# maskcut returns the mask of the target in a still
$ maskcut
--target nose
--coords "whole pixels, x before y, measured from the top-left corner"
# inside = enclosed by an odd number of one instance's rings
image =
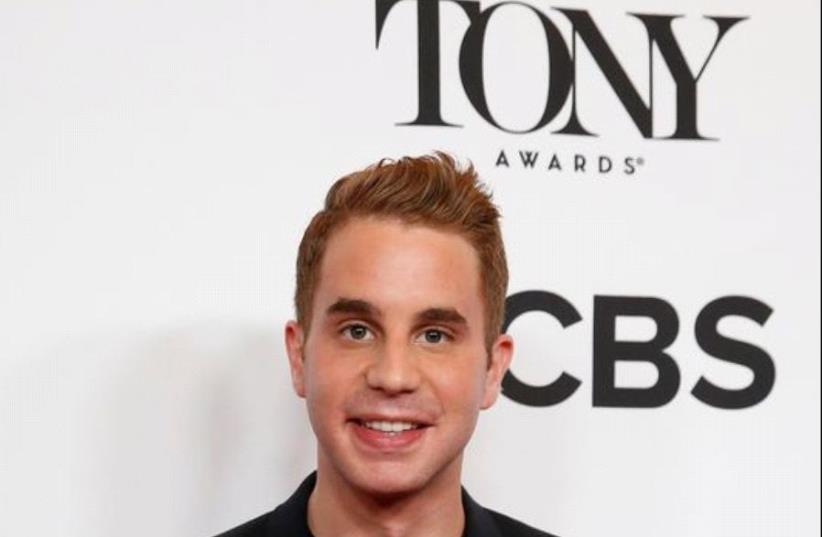
[[[392,341],[386,341],[382,348],[375,355],[366,372],[366,382],[370,388],[390,394],[396,394],[412,392],[418,389],[422,378],[415,356],[408,342],[399,339]]]

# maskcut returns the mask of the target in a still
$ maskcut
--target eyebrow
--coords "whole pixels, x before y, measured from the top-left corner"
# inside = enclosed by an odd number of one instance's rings
[[[352,314],[375,317],[379,316],[380,310],[372,304],[364,300],[358,299],[340,298],[329,306],[326,311],[327,315],[342,314]]]
[[[453,308],[436,308],[429,308],[420,312],[415,316],[417,321],[423,323],[448,323],[460,325],[468,325],[466,318],[455,309]]]

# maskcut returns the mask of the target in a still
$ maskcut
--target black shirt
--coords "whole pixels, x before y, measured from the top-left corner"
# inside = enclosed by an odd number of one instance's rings
[[[316,481],[316,472],[308,476],[289,499],[274,510],[227,532],[221,534],[215,537],[313,537],[307,523],[307,511],[308,501]],[[462,499],[466,522],[463,537],[555,537],[550,534],[538,530],[506,516],[484,508],[475,502],[463,488]]]

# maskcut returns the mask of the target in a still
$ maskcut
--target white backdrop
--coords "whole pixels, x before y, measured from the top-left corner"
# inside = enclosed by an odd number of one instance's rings
[[[416,118],[418,94],[416,1],[403,0],[388,13],[377,48],[375,0],[321,1],[33,2],[2,0],[0,18],[0,536],[209,536],[268,510],[285,498],[314,464],[314,442],[300,401],[291,394],[280,332],[291,310],[295,252],[303,229],[334,178],[381,158],[443,149],[474,162],[502,207],[511,273],[510,291],[547,290],[571,301],[583,319],[563,331],[552,317],[530,312],[510,326],[518,344],[513,371],[532,386],[548,384],[564,371],[583,382],[570,398],[552,407],[529,407],[505,397],[483,416],[466,458],[465,485],[480,502],[563,537],[628,536],[812,537],[820,534],[820,30],[818,2],[623,0],[566,0],[561,7],[587,10],[643,99],[648,97],[648,36],[634,13],[681,14],[673,26],[678,44],[695,74],[716,39],[716,27],[705,15],[748,16],[725,34],[698,81],[698,131],[717,140],[664,140],[675,128],[675,84],[658,49],[654,53],[654,138],[644,138],[587,50],[579,42],[575,85],[578,118],[596,137],[556,134],[570,116],[569,101],[548,126],[527,134],[512,134],[487,123],[472,105],[460,80],[458,58],[468,19],[458,5],[444,1],[440,11],[441,114],[462,128],[397,125]],[[666,351],[676,360],[683,381],[674,400],[659,408],[608,408],[592,404],[593,304],[596,295],[659,297],[672,305],[680,321],[677,339]],[[500,7],[487,27],[484,86],[493,115],[511,130],[533,127],[542,112],[548,80],[546,40],[535,13],[523,5]],[[754,297],[774,310],[763,326],[739,317],[723,320],[719,331],[765,350],[775,364],[776,382],[764,401],[731,411],[704,404],[689,393],[701,375],[728,389],[742,389],[752,381],[751,369],[709,356],[694,339],[694,321],[706,303],[728,294]],[[648,364],[620,364],[617,384],[638,387],[654,385],[657,372]],[[617,322],[618,339],[649,339],[654,323],[642,318]],[[529,0],[570,43],[571,22],[548,1]],[[540,151],[535,168],[523,168],[518,151]],[[610,175],[593,169],[600,154],[616,163]],[[625,157],[643,159],[633,175],[621,173]],[[572,171],[577,153],[590,161],[585,172]],[[548,168],[554,153],[563,170]],[[505,150],[510,166],[496,164]]]

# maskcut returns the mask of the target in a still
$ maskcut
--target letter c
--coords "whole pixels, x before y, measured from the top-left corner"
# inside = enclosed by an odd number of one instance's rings
[[[557,319],[565,329],[583,319],[572,304],[560,296],[549,292],[533,290],[513,294],[506,299],[505,317],[501,331],[506,332],[514,320],[526,312],[539,311],[549,314]],[[527,384],[518,379],[509,368],[502,382],[502,393],[509,398],[524,405],[536,407],[544,407],[556,405],[567,399],[574,393],[581,383],[578,379],[564,372],[555,380],[549,384],[541,386],[535,386]]]

